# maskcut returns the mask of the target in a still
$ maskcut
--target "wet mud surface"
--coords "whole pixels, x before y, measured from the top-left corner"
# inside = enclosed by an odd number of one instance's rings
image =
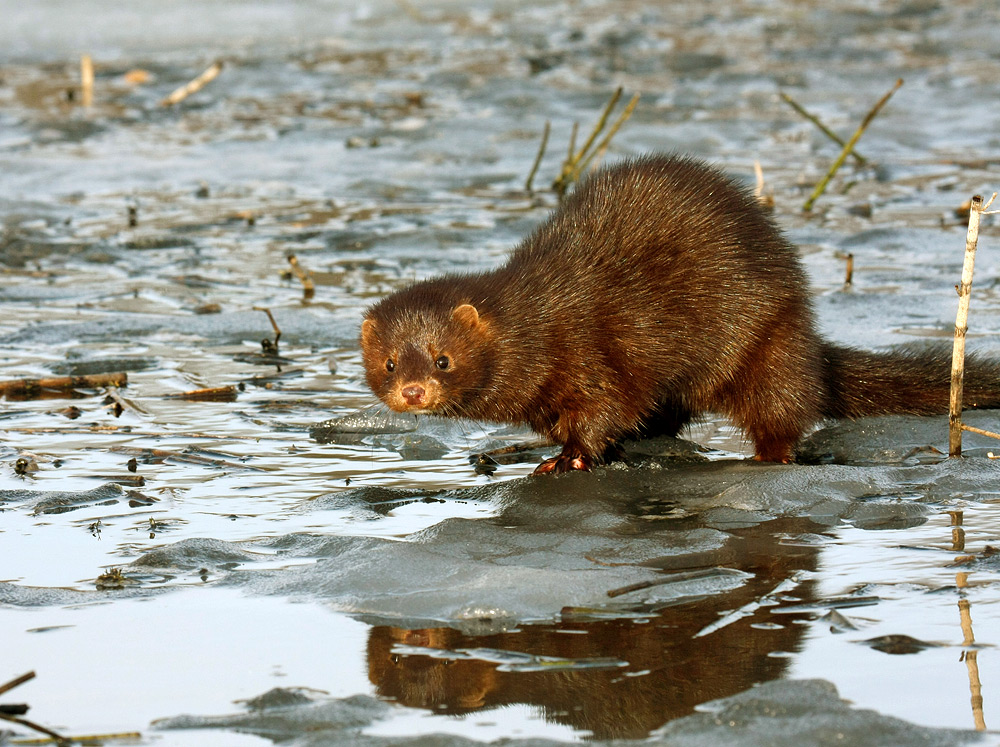
[[[759,160],[781,225],[802,249],[825,336],[869,348],[949,339],[967,229],[960,204],[1000,185],[998,9],[986,3],[781,4],[483,3],[255,3],[252,10],[222,2],[100,7],[0,3],[0,380],[127,374],[127,387],[90,386],[3,398],[0,408],[0,683],[32,669],[37,678],[0,698],[31,704],[31,719],[70,734],[138,732],[144,745],[405,744],[433,734],[440,745],[515,739],[527,744],[646,739],[662,744],[997,744],[1000,623],[1000,475],[989,438],[968,436],[965,459],[947,461],[947,418],[890,418],[828,425],[802,443],[797,465],[757,465],[729,424],[706,418],[680,441],[656,440],[629,446],[630,463],[558,477],[530,477],[544,447],[477,471],[470,455],[531,441],[530,432],[487,424],[388,417],[364,385],[356,336],[364,306],[417,277],[491,267],[557,203],[549,186],[577,121],[583,139],[617,85],[643,97],[604,160],[666,149],[701,156],[751,183]],[[999,226],[988,215],[982,225],[968,346],[1000,355]],[[906,81],[857,146],[870,165],[847,164],[808,216],[800,207],[839,149],[779,98],[786,92],[845,137],[898,77]],[[173,108],[159,102],[219,59],[220,77]],[[553,135],[531,194],[523,188],[547,119]],[[95,60],[94,102],[81,104],[79,53]],[[1000,431],[1000,412],[979,412],[969,423]],[[307,298],[287,256],[307,270],[316,290]],[[854,254],[854,285],[843,288],[844,252]],[[206,400],[180,394],[227,387]]]

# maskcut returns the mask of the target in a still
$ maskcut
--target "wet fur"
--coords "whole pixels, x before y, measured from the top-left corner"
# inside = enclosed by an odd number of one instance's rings
[[[524,424],[564,445],[561,456],[542,465],[542,472],[586,468],[613,452],[615,443],[626,436],[650,432],[676,434],[691,418],[709,410],[726,415],[752,439],[758,460],[787,461],[802,434],[822,418],[895,413],[947,413],[950,360],[945,353],[876,354],[830,345],[816,334],[807,280],[796,251],[745,189],[702,162],[680,157],[651,156],[607,168],[588,179],[536,230],[517,246],[503,266],[481,274],[449,275],[420,282],[387,297],[368,310],[361,335],[367,379],[374,392],[393,407],[392,392],[410,381],[432,381],[442,394],[432,410],[441,415]],[[978,361],[968,372],[967,399],[979,406],[1000,406],[1000,365]],[[468,304],[479,314],[475,323],[453,317],[455,308]],[[447,354],[452,370],[435,370],[433,361]],[[395,372],[385,370],[389,358],[396,360]]]

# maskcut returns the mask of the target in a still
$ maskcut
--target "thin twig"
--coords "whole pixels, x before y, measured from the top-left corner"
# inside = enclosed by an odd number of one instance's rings
[[[826,174],[817,185],[812,194],[803,206],[803,211],[808,212],[812,209],[813,204],[824,192],[829,182],[842,165],[853,148],[874,118],[904,81],[901,77],[894,85],[875,105],[867,114],[858,128],[845,145],[841,152],[835,160]]]
[[[532,193],[532,188],[533,180],[539,167],[546,149],[551,129],[551,122],[546,120],[539,149],[531,169],[527,178],[525,188],[528,193]]]
[[[176,89],[169,95],[160,101],[160,106],[165,107],[173,106],[182,101],[189,96],[197,92],[219,75],[223,67],[222,61],[216,61],[212,65],[199,75],[184,85]]]
[[[983,199],[981,195],[975,195],[971,202],[961,284],[957,288],[959,301],[955,327],[951,375],[949,420],[949,457],[960,457],[962,450],[962,427],[961,418],[964,384],[965,343],[968,328],[967,324],[980,218],[980,212],[983,206]]]
[[[845,145],[844,141],[824,124],[814,115],[810,113],[790,96],[782,91],[779,96],[802,116],[814,124],[829,138],[843,148]],[[868,161],[862,155],[852,150],[850,155],[857,161],[859,165],[865,165]]]

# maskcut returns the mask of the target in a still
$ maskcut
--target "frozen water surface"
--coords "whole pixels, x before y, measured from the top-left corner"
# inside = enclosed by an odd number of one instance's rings
[[[530,432],[487,424],[393,418],[377,407],[362,378],[356,332],[364,306],[416,277],[492,266],[556,204],[548,186],[576,121],[586,132],[617,85],[643,97],[605,159],[664,149],[696,154],[749,181],[759,159],[781,224],[801,247],[825,336],[869,348],[943,340],[950,336],[966,226],[954,211],[974,193],[997,190],[1000,153],[995,4],[877,3],[509,2],[18,3],[0,0],[0,379],[127,372],[126,389],[4,402],[0,415],[0,683],[32,669],[39,677],[0,698],[30,704],[29,718],[69,734],[140,732],[140,743],[171,745],[400,745],[430,734],[442,746],[510,739],[536,744],[623,739],[675,745],[999,743],[1000,481],[988,438],[969,437],[965,460],[948,462],[945,418],[888,418],[828,425],[804,441],[797,465],[752,464],[739,432],[711,417],[689,428],[688,440],[632,444],[631,464],[550,479],[529,476],[546,449],[535,447],[483,475],[468,456],[531,441]],[[779,99],[786,91],[845,136],[899,76],[906,81],[858,145],[871,166],[847,165],[809,217],[799,207],[837,150]],[[969,344],[986,355],[1000,353],[997,222],[983,218]],[[217,80],[172,109],[158,101],[220,58],[225,65]],[[523,187],[546,120],[554,133],[531,195]],[[95,59],[95,103],[80,106],[79,54]],[[177,392],[232,385],[229,401],[179,400]],[[291,253],[316,280],[311,300],[288,270]],[[265,307],[281,330],[278,359],[262,353],[261,340],[274,335]],[[842,289],[844,251],[855,256],[854,287]],[[997,431],[1000,414],[983,412],[969,422]]]

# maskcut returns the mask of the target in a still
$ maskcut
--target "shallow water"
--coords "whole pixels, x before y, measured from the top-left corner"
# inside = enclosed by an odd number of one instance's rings
[[[566,741],[653,737],[673,743],[819,742],[828,727],[852,743],[958,743],[978,728],[997,744],[1000,608],[996,546],[1000,487],[988,440],[972,438],[963,463],[941,461],[947,438],[943,419],[888,419],[821,430],[804,449],[818,465],[752,465],[739,433],[710,418],[686,434],[705,450],[667,441],[636,446],[635,465],[549,479],[527,478],[542,451],[482,476],[468,455],[530,440],[530,432],[484,424],[390,421],[375,412],[361,373],[356,328],[365,305],[416,277],[492,266],[557,203],[548,186],[576,121],[586,133],[616,86],[643,94],[634,115],[615,137],[606,160],[657,149],[702,155],[749,182],[759,159],[781,223],[803,250],[824,335],[870,348],[950,336],[966,226],[953,211],[973,193],[997,190],[1000,120],[994,5],[761,3],[507,3],[258,3],[0,4],[0,379],[128,372],[128,385],[109,400],[101,389],[60,398],[4,400],[0,414],[0,682],[32,669],[39,677],[0,698],[32,705],[30,719],[72,734],[136,731],[155,744],[388,743],[432,732],[481,741],[535,737]],[[845,136],[899,76],[906,80],[858,145],[872,166],[847,165],[808,217],[799,208],[837,150],[777,97],[786,91]],[[1000,352],[996,220],[983,218],[969,347]],[[362,409],[375,431],[316,441],[313,426]],[[220,78],[170,110],[157,102],[220,58]],[[186,390],[242,384],[233,401],[198,402],[170,396]],[[79,105],[79,53],[95,57],[95,103]],[[546,119],[553,135],[532,195],[523,189]],[[316,296],[307,300],[286,259],[293,252],[316,281]],[[279,325],[281,362],[261,356],[261,339],[275,335],[263,307]],[[855,254],[855,285],[844,291],[841,251]],[[970,421],[997,431],[997,413],[978,413]],[[120,568],[118,586],[100,576]]]

